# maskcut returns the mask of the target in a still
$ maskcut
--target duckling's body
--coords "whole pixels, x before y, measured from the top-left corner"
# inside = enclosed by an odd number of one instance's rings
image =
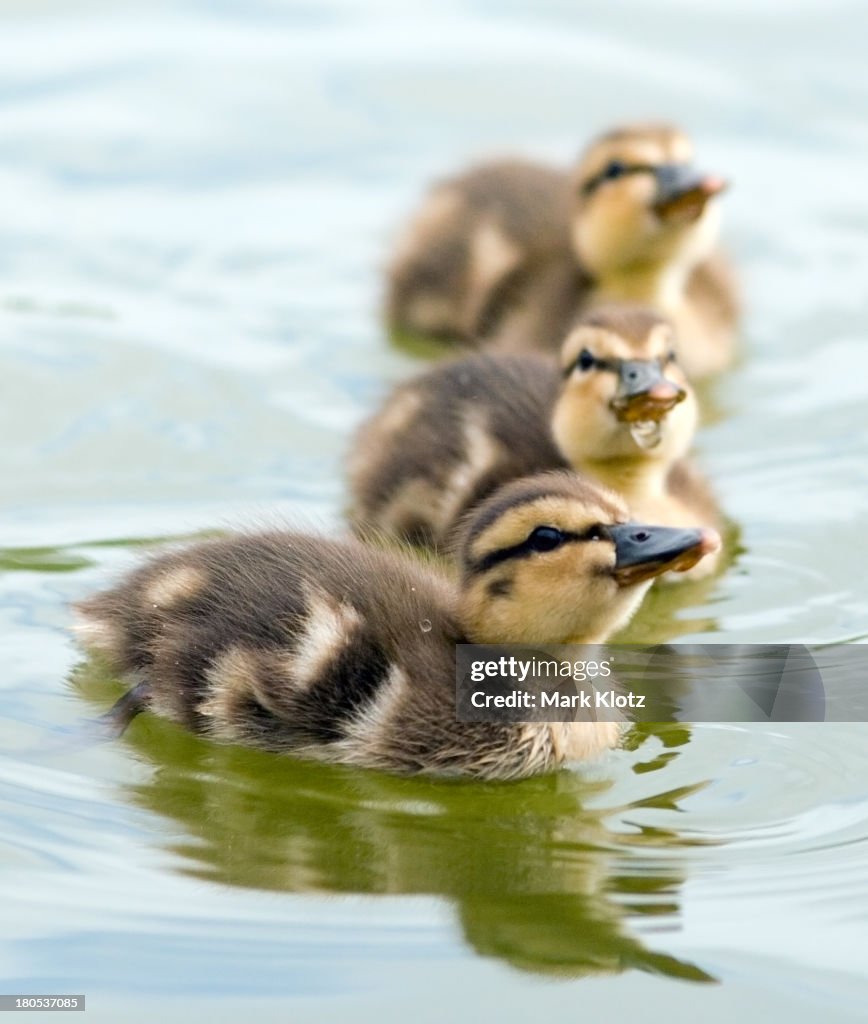
[[[591,284],[572,258],[569,234],[570,202],[569,174],[527,161],[508,160],[484,164],[435,185],[398,243],[391,266],[386,315],[391,326],[463,342],[484,341],[521,351],[562,340],[580,302],[586,301]]]
[[[683,134],[667,125],[640,125],[606,133],[591,144],[574,172],[563,172],[527,161],[509,160],[484,164],[435,185],[400,240],[390,268],[386,316],[392,328],[495,346],[505,351],[556,350],[576,316],[584,309],[614,300],[650,304],[671,319],[684,341],[683,364],[693,379],[725,368],[733,359],[738,311],[732,271],[716,247],[720,217],[714,197],[725,185],[720,179],[690,172],[691,143]]]
[[[672,358],[674,339],[668,323],[652,311],[637,307],[608,307],[584,318],[564,342],[560,366],[552,359],[539,355],[478,354],[440,365],[397,388],[380,411],[359,432],[348,462],[353,522],[362,535],[370,527],[390,537],[444,552],[457,523],[468,511],[504,483],[545,470],[572,468],[619,492],[637,518],[675,526],[718,526],[717,508],[701,476],[685,459],[695,430],[697,414],[694,393]],[[706,558],[695,573],[712,572],[715,560]],[[594,360],[585,370],[576,365],[581,354]],[[637,383],[626,380],[630,373],[638,374]]]
[[[550,419],[560,386],[555,362],[539,355],[478,354],[440,365],[395,389],[380,412],[360,428],[347,464],[354,525],[363,533],[369,526],[389,537],[443,552],[458,522],[473,507],[505,483],[540,471],[570,468],[551,436]]]
[[[551,769],[567,759],[593,757],[618,742],[618,723],[502,724],[458,722],[455,697],[455,644],[463,642],[598,642],[629,619],[654,575],[668,568],[690,566],[717,543],[708,533],[626,525],[626,510],[616,498],[568,474],[551,474],[509,487],[481,507],[461,538],[462,588],[413,560],[361,545],[283,531],[205,542],[163,556],[133,572],[121,585],[80,604],[80,637],[86,646],[102,651],[136,686],[118,705],[126,719],[146,707],[193,730],[218,739],[327,760],[397,771],[513,778]],[[550,604],[545,614],[538,604],[542,587]]]

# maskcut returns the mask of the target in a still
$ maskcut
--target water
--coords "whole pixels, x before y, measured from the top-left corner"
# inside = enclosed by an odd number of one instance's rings
[[[344,1020],[421,1019],[611,1014],[645,1020],[863,1021],[868,1000],[868,725],[646,727],[601,766],[506,786],[438,784],[300,764],[204,743],[148,716],[135,722],[124,742],[104,743],[86,723],[121,691],[95,665],[83,666],[69,638],[68,602],[100,588],[137,558],[143,542],[241,523],[303,522],[333,529],[342,508],[340,461],[348,431],[417,360],[384,345],[376,317],[380,269],[393,231],[429,178],[481,153],[521,150],[565,163],[592,130],[618,119],[660,113],[691,127],[706,166],[731,176],[726,233],[749,288],[745,359],[736,370],[704,390],[707,419],[698,448],[729,516],[740,552],[725,577],[654,596],[631,631],[634,638],[823,643],[864,637],[868,615],[865,549],[866,251],[864,9],[855,3],[624,2],[577,14],[573,3],[447,2],[423,14],[396,3],[168,2],[144,5],[8,1],[0,7],[0,340],[2,344],[0,622],[4,668],[0,692],[0,969],[3,991],[87,992],[90,1020]]]

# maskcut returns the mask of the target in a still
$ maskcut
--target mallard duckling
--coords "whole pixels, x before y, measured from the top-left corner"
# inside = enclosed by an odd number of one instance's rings
[[[615,496],[566,472],[522,480],[496,493],[468,520],[459,542],[460,586],[412,558],[362,545],[285,531],[207,541],[156,558],[113,588],[79,604],[79,636],[86,646],[104,652],[119,671],[138,682],[116,708],[119,723],[146,707],[214,739],[331,761],[403,772],[511,779],[554,768],[567,759],[591,758],[619,741],[619,723],[497,724],[464,723],[456,719],[455,644],[465,642],[599,642],[630,619],[652,579],[664,570],[688,568],[717,546],[718,538],[710,531],[641,526],[628,521],[627,507]]]
[[[474,343],[483,342],[514,351],[557,348],[578,312],[599,302],[628,300],[651,305],[672,319],[683,342],[683,365],[691,379],[724,369],[733,359],[738,311],[732,272],[716,247],[720,216],[716,198],[727,184],[717,176],[699,173],[691,165],[693,145],[684,133],[669,125],[642,124],[609,131],[592,142],[571,174],[517,159],[485,164],[435,185],[399,242],[389,272],[386,313],[390,327]]]
[[[584,316],[562,347],[560,371],[555,361],[539,355],[479,354],[439,365],[399,387],[388,398],[382,410],[361,427],[348,460],[352,523],[362,537],[371,528],[387,536],[445,552],[454,528],[467,511],[505,482],[541,471],[570,467],[618,491],[638,518],[667,525],[718,526],[714,502],[700,475],[684,461],[697,425],[697,406],[694,393],[675,358],[674,332],[664,317],[640,307],[606,307]],[[712,572],[715,560],[706,558],[695,572]]]

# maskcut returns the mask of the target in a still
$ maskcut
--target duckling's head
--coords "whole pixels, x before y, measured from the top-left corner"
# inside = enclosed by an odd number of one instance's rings
[[[599,643],[629,620],[653,579],[665,571],[687,571],[721,542],[715,531],[640,525],[629,521],[628,509],[618,496],[570,472],[554,472],[521,479],[502,488],[470,513],[459,534],[457,548],[462,584],[459,613],[466,636],[475,643]]]
[[[667,465],[687,453],[699,418],[694,392],[677,362],[676,338],[671,323],[655,312],[639,306],[619,305],[600,308],[582,318],[564,343],[561,354],[563,382],[552,416],[552,435],[565,458],[577,469],[586,463],[619,460],[657,460]]]
[[[726,182],[718,176],[702,173],[692,167],[692,143],[682,132],[669,125],[645,124],[616,129],[597,138],[583,155],[574,177],[575,194],[572,227],[572,245],[582,265],[600,282],[670,267],[686,273],[711,253],[719,233],[719,209],[715,197],[726,188]]]

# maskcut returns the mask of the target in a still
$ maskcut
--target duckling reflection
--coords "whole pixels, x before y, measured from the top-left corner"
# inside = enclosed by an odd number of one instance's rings
[[[480,955],[497,958],[523,970],[573,977],[637,969],[708,980],[699,968],[648,948],[630,926],[655,913],[671,925],[677,921],[681,876],[675,857],[643,861],[639,871],[631,872],[626,854],[649,841],[677,850],[685,844],[677,833],[660,829],[652,837],[610,831],[605,818],[613,810],[586,806],[604,792],[607,784],[566,772],[509,785],[445,783],[282,759],[276,771],[275,755],[208,743],[159,718],[135,720],[124,737],[140,760],[155,770],[145,781],[124,787],[128,801],[175,824],[171,850],[182,858],[182,872],[223,884],[292,893],[341,893],[439,896],[453,904],[467,941]],[[78,670],[74,682],[87,699],[105,704],[118,692],[102,665],[93,659]]]
[[[525,896],[505,898],[469,895],[460,905],[461,922],[466,939],[478,953],[502,959],[518,968],[547,974],[565,976],[612,974],[631,969],[663,974],[685,980],[710,982],[716,980],[696,965],[647,948],[624,934],[610,918],[603,915],[617,905],[611,901],[603,905],[592,897],[556,894],[536,894],[530,902]],[[662,874],[656,878],[643,880],[646,895],[665,897],[680,882],[678,878],[667,880]],[[661,915],[677,913],[677,903],[662,902],[655,911]],[[641,913],[648,908],[643,901],[628,909],[634,913]]]
[[[638,301],[651,305],[672,319],[684,343],[684,365],[691,378],[718,372],[733,360],[738,306],[732,272],[717,248],[719,210],[716,198],[727,184],[717,176],[697,173],[691,166],[692,144],[684,133],[666,124],[638,124],[609,131],[593,141],[572,174],[518,159],[487,163],[435,185],[401,238],[392,262],[387,293],[387,320],[393,329],[472,342],[481,341],[513,350],[559,346],[577,312],[602,301]]]

